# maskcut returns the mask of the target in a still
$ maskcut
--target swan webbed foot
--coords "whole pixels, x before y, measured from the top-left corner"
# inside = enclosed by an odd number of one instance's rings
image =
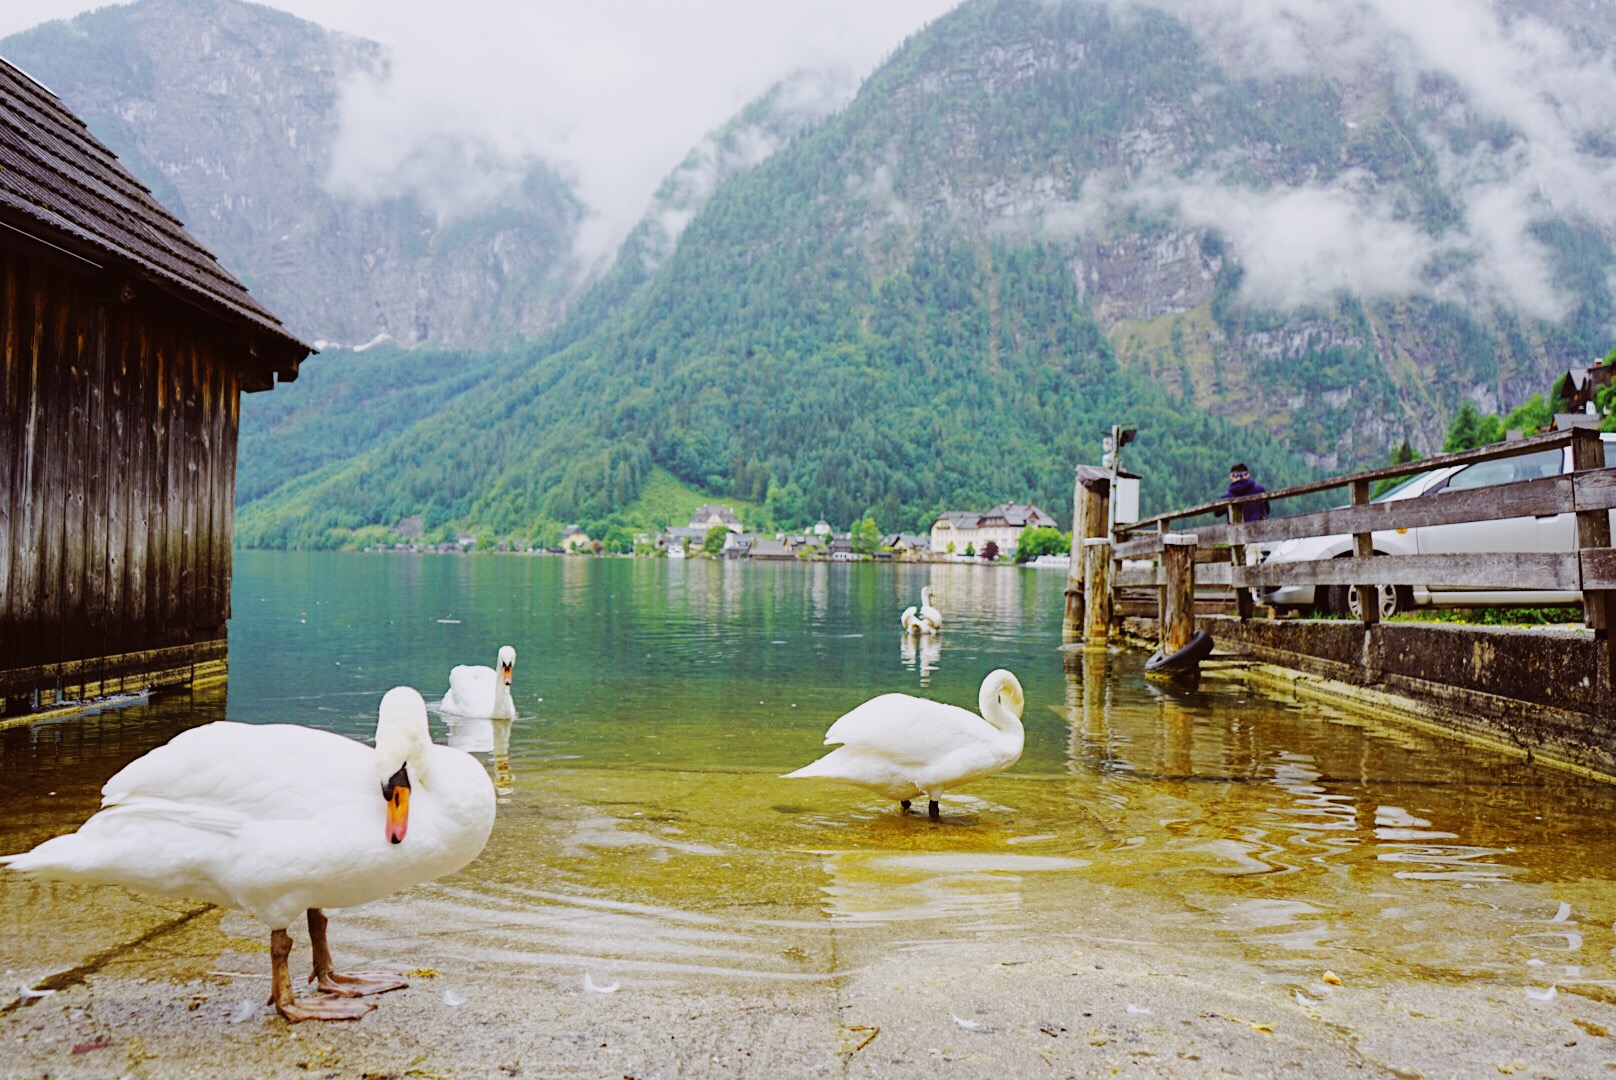
[[[288,1022],[295,1023],[305,1020],[357,1020],[376,1007],[374,1003],[360,1002],[345,998],[330,997],[299,999],[293,996],[289,968],[289,956],[292,944],[290,936],[284,928],[271,931],[271,991],[270,1002]]]
[[[384,993],[406,988],[410,984],[396,973],[380,972],[343,973],[328,971],[311,977],[321,991],[341,998],[353,998]]]
[[[900,805],[903,811],[907,811],[911,809],[912,801],[908,799],[900,800]]]
[[[380,972],[340,973],[334,971],[327,939],[328,919],[319,908],[309,908],[307,912],[313,963],[309,981],[316,983],[321,991],[342,998],[352,998],[388,992],[409,987],[407,983],[398,973]]]
[[[931,822],[940,822],[940,809],[939,802],[934,799],[928,800],[928,817]]]
[[[288,1022],[295,1023],[307,1020],[338,1021],[359,1019],[377,1007],[375,1003],[358,1001],[346,998],[311,998],[301,999],[293,998],[283,1002],[276,1002],[276,1009]]]

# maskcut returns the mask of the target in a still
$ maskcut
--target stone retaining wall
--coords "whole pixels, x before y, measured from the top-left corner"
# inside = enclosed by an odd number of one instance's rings
[[[1529,630],[1447,624],[1389,622],[1366,628],[1355,621],[1305,619],[1240,621],[1229,616],[1203,615],[1196,619],[1223,651],[1347,684],[1398,695],[1415,718],[1470,735],[1513,745],[1533,756],[1616,779],[1616,703],[1611,699],[1607,651],[1588,631]],[[1143,641],[1156,641],[1154,619],[1128,619],[1125,632]]]

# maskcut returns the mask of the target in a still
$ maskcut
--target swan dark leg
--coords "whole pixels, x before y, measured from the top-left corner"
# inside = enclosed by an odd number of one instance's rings
[[[326,932],[328,920],[320,909],[310,908],[307,913],[313,956],[313,971],[309,979],[323,991],[337,996],[350,998],[382,993],[407,987],[408,983],[395,973],[377,972],[355,973],[338,973],[334,971],[328,946]]]
[[[930,821],[935,822],[940,822],[940,811],[939,802],[935,799],[928,800],[928,816]]]
[[[289,957],[292,945],[291,937],[284,928],[271,931],[272,994],[269,1001],[287,1021],[294,1023],[309,1019],[326,1020],[357,1020],[375,1008],[375,1004],[335,998],[296,999],[293,995],[289,966]]]
[[[911,800],[905,799],[900,801],[900,805],[903,811],[908,811],[911,807]]]

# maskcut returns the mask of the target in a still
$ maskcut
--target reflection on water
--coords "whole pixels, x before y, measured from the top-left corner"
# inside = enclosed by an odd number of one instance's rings
[[[903,632],[900,636],[900,656],[904,667],[919,674],[919,685],[923,688],[929,687],[932,673],[936,671],[939,666],[942,653],[942,641],[936,635],[916,635]]]
[[[509,719],[473,718],[446,712],[440,714],[447,729],[446,744],[472,754],[487,754],[494,767],[494,776],[497,794],[503,796],[511,793],[513,780],[510,752],[510,743],[513,721]]]
[[[69,828],[95,809],[98,786],[124,763],[189,726],[215,719],[315,724],[367,739],[382,691],[399,682],[435,688],[449,667],[510,641],[525,659],[514,724],[435,716],[435,735],[486,759],[501,792],[500,817],[485,855],[464,872],[344,919],[394,941],[429,935],[461,958],[501,968],[568,965],[627,983],[697,978],[824,979],[856,968],[880,951],[992,934],[1140,937],[1256,962],[1282,982],[1324,969],[1395,979],[1491,977],[1530,988],[1615,985],[1616,860],[1606,839],[1616,800],[1611,788],[1408,729],[1251,695],[1237,683],[1208,676],[1198,687],[1146,685],[1140,656],[1059,650],[1062,577],[958,564],[911,566],[758,565],[685,561],[244,554],[238,560],[230,685],[0,733],[0,850],[17,850]],[[1026,750],[1015,768],[948,796],[941,826],[846,786],[777,779],[820,753],[827,723],[874,694],[904,690],[970,706],[985,672],[1003,665],[1026,687]],[[895,619],[927,583],[947,602],[945,634],[890,648]],[[94,919],[96,899],[77,894],[64,919]],[[0,914],[19,896],[15,880],[0,875]]]

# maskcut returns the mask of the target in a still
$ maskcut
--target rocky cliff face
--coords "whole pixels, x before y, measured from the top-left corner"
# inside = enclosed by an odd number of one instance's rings
[[[564,183],[541,164],[533,161],[490,206],[462,216],[437,212],[411,193],[363,198],[334,192],[330,177],[340,94],[346,81],[380,75],[388,60],[380,47],[267,8],[225,0],[143,0],[36,28],[0,41],[0,53],[57,92],[218,258],[297,334],[312,342],[358,347],[384,334],[402,342],[480,348],[538,336],[554,326],[580,273],[569,252],[581,210]],[[480,147],[450,139],[436,149],[445,160],[476,155]]]
[[[843,227],[872,239],[872,259],[948,231],[990,247],[1017,242],[1056,243],[1123,366],[1145,371],[1196,405],[1244,425],[1261,424],[1324,470],[1378,461],[1405,436],[1426,452],[1437,447],[1460,400],[1501,412],[1548,388],[1556,374],[1604,354],[1616,324],[1610,271],[1616,264],[1609,44],[1615,9],[1549,1],[1404,10],[1373,2],[1299,6],[1284,18],[1243,0],[1145,0],[1137,4],[983,2],[943,18],[871,82],[852,111],[871,108],[845,171],[868,179],[863,222],[844,220]]]
[[[1290,4],[1282,15],[1257,0],[972,0],[919,34],[873,75],[846,110],[828,119],[792,104],[836,97],[784,86],[705,142],[668,179],[605,279],[588,286],[571,252],[583,211],[561,180],[540,162],[523,162],[497,196],[469,214],[430,205],[410,189],[359,196],[332,179],[340,96],[350,81],[381,77],[388,59],[379,47],[237,0],[140,0],[0,41],[0,52],[54,87],[224,262],[305,338],[357,346],[384,334],[403,342],[478,349],[544,339],[551,352],[586,339],[683,262],[727,270],[676,301],[699,311],[728,289],[758,289],[747,268],[769,260],[777,279],[799,279],[814,261],[838,264],[827,280],[868,280],[873,296],[902,274],[961,278],[947,262],[966,249],[987,277],[979,296],[927,297],[960,321],[986,321],[985,361],[997,363],[1003,259],[1030,247],[1058,251],[1064,286],[1073,284],[1124,368],[1145,373],[1191,407],[1270,432],[1319,469],[1378,462],[1404,437],[1429,452],[1463,399],[1500,412],[1547,388],[1557,373],[1605,352],[1616,326],[1616,126],[1610,42],[1616,39],[1616,6],[1576,0],[1504,0],[1404,6],[1381,0]],[[493,151],[452,135],[420,152],[423,171]],[[767,318],[787,320],[823,298],[797,296]],[[746,230],[700,225],[714,202]]]

